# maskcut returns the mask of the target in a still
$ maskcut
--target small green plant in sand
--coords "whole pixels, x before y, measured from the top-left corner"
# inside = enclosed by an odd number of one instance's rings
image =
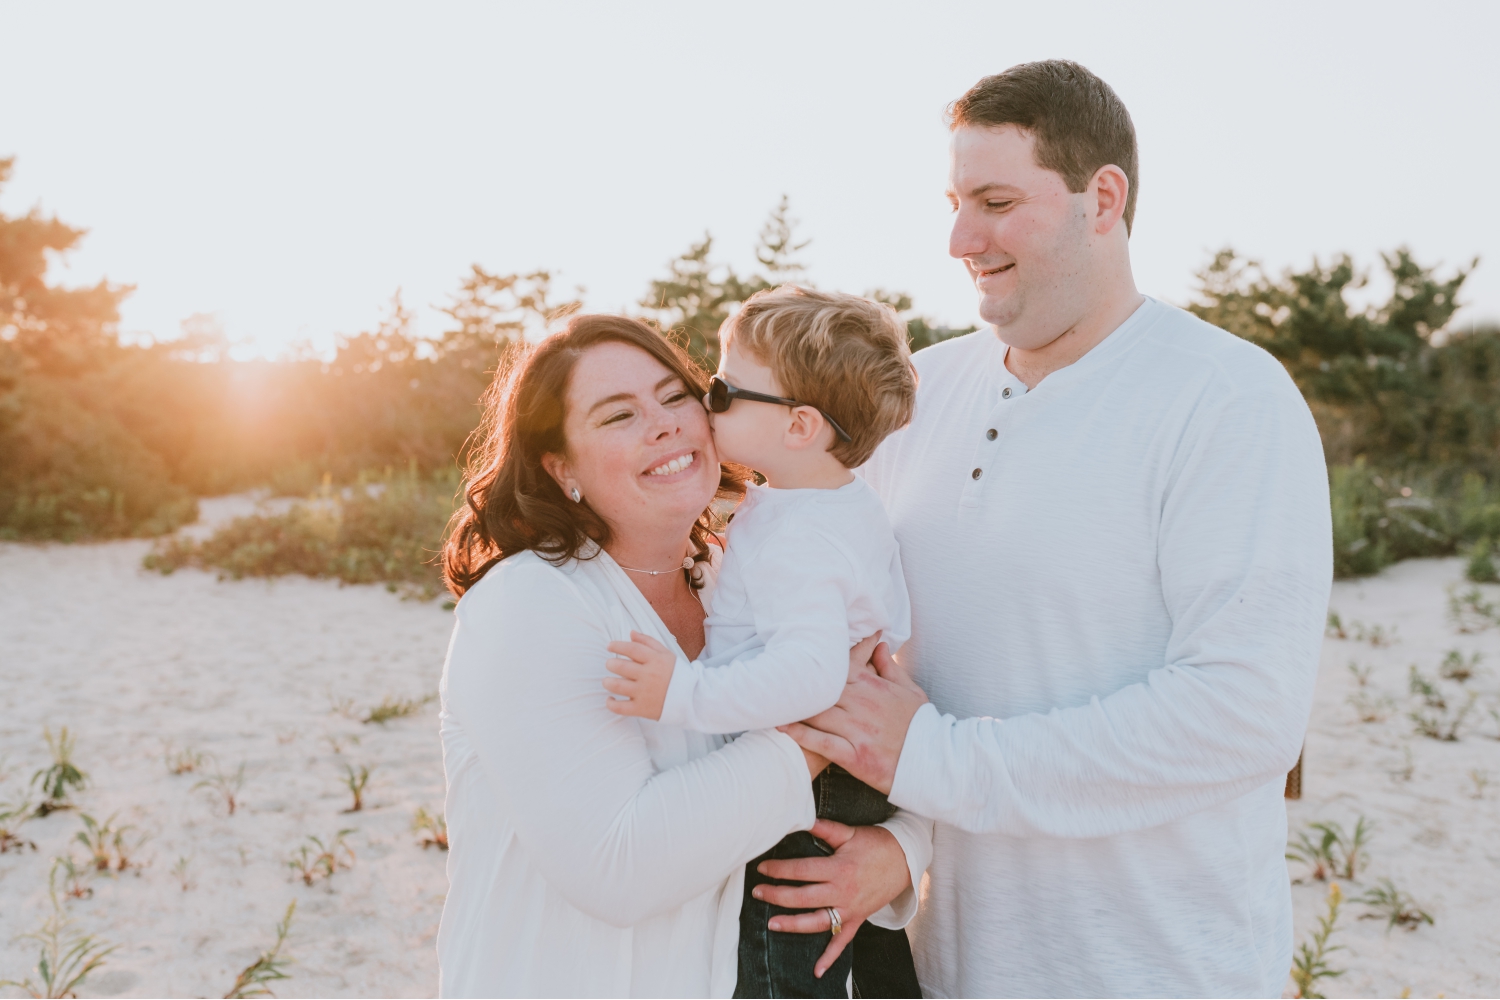
[[[297,902],[294,898],[289,905],[283,918],[276,926],[276,941],[270,949],[263,951],[257,959],[240,972],[231,988],[224,996],[225,1000],[239,1000],[247,998],[276,995],[268,988],[267,983],[291,978],[284,968],[293,960],[279,956],[289,932]]]
[[[58,901],[54,881],[51,894],[52,912],[38,931],[21,937],[39,944],[39,957],[35,970],[37,980],[0,980],[0,987],[9,986],[20,988],[34,998],[60,998],[73,997],[89,975],[103,965],[105,958],[118,947],[109,945],[91,935],[80,933]]]
[[[1414,696],[1420,697],[1427,708],[1435,709],[1441,711],[1447,708],[1446,699],[1437,686],[1420,672],[1414,663],[1409,667],[1409,691]]]
[[[1364,863],[1364,853],[1374,826],[1363,816],[1359,816],[1352,832],[1346,833],[1340,824],[1333,822],[1312,823],[1289,844],[1286,853],[1288,859],[1299,861],[1309,866],[1308,878],[1323,881],[1335,876],[1353,880]]]
[[[366,724],[384,724],[390,720],[414,715],[437,697],[432,693],[417,699],[400,698],[388,696],[384,698],[380,704],[370,709],[369,713],[361,721]]]
[[[191,870],[192,858],[188,856],[180,856],[171,869],[172,874],[179,884],[182,891],[186,892],[196,887],[196,880],[193,876]]]
[[[1389,647],[1399,642],[1398,630],[1394,626],[1387,631],[1382,625],[1365,626],[1357,622],[1355,626],[1354,638],[1358,641],[1368,642],[1372,647],[1379,648]]]
[[[1429,702],[1427,708],[1415,710],[1409,713],[1409,717],[1414,724],[1415,730],[1420,735],[1443,742],[1457,742],[1460,738],[1460,730],[1477,701],[1478,695],[1474,692],[1470,692],[1463,705],[1453,711],[1449,711],[1445,703],[1439,706],[1434,706]]]
[[[208,788],[218,793],[226,806],[228,815],[233,816],[237,809],[239,793],[243,786],[245,775],[245,765],[243,761],[234,773],[227,775],[216,767],[214,775],[201,780],[194,785],[192,789]]]
[[[1374,695],[1364,690],[1357,690],[1345,700],[1354,708],[1361,722],[1376,723],[1385,721],[1395,708],[1395,703],[1387,694]]]
[[[213,759],[210,755],[188,748],[180,750],[173,750],[169,744],[164,751],[164,759],[168,772],[173,775],[180,775],[198,772],[202,770],[206,764]]]
[[[1347,669],[1353,676],[1359,687],[1363,688],[1368,685],[1373,667],[1370,665],[1360,665],[1355,661],[1351,660],[1347,665]]]
[[[1490,783],[1490,773],[1486,770],[1477,768],[1469,770],[1468,775],[1475,789],[1470,797],[1477,800],[1483,798],[1487,787]]]
[[[1412,695],[1421,698],[1422,706],[1408,714],[1418,734],[1440,741],[1455,742],[1459,740],[1460,729],[1477,702],[1477,693],[1470,691],[1464,704],[1455,710],[1450,707],[1447,698],[1434,682],[1422,675],[1416,666],[1412,664],[1409,675],[1409,688]]]
[[[1329,824],[1312,824],[1309,830],[1300,831],[1295,840],[1289,843],[1286,852],[1286,858],[1306,864],[1309,869],[1307,877],[1320,881],[1326,881],[1334,872],[1337,861],[1336,855],[1338,835],[1331,829]],[[1317,836],[1310,835],[1310,831],[1317,831]]]
[[[97,871],[92,864],[85,862],[81,864],[69,854],[53,858],[53,867],[48,880],[55,886],[59,881],[65,897],[75,899],[83,899],[92,897],[94,891],[90,883]]]
[[[306,838],[310,843],[302,844],[288,860],[286,865],[309,887],[320,880],[332,878],[339,870],[352,868],[356,859],[354,852],[348,845],[345,838],[356,831],[352,829],[341,829],[325,844],[322,839],[311,835]]]
[[[353,799],[352,806],[344,812],[357,812],[363,810],[363,794],[370,778],[370,769],[363,765],[356,771],[354,766],[345,764],[346,775],[345,783],[352,795]]]
[[[442,813],[430,814],[425,808],[419,807],[414,814],[412,829],[421,835],[420,844],[423,848],[436,847],[445,851],[449,849],[448,833],[445,817]]]
[[[1373,911],[1361,915],[1360,919],[1387,919],[1387,933],[1398,925],[1412,932],[1422,923],[1431,925],[1435,922],[1430,914],[1416,905],[1410,896],[1397,888],[1390,878],[1381,878],[1376,885],[1353,901],[1369,907]]]
[[[1343,897],[1339,885],[1332,882],[1327,898],[1327,911],[1319,920],[1319,924],[1308,940],[1298,945],[1290,975],[1297,988],[1296,997],[1311,1000],[1322,1000],[1323,994],[1316,991],[1320,981],[1341,976],[1347,970],[1335,969],[1328,963],[1328,957],[1333,951],[1342,950],[1343,946],[1330,943],[1330,939],[1335,932]]]
[[[36,816],[44,817],[55,811],[73,808],[69,798],[69,789],[83,789],[87,783],[87,775],[76,767],[72,759],[75,743],[67,728],[62,726],[56,738],[49,727],[44,729],[44,736],[53,760],[49,767],[38,770],[32,777],[32,786],[40,785],[44,798],[36,810]]]
[[[1485,599],[1483,590],[1475,585],[1461,591],[1454,585],[1448,589],[1448,619],[1458,632],[1466,634],[1481,632],[1500,623],[1500,608]]]
[[[1482,655],[1476,651],[1466,658],[1459,649],[1454,649],[1447,652],[1439,668],[1439,674],[1442,678],[1459,683],[1464,683],[1473,677],[1477,671],[1478,664]]]
[[[30,799],[24,797],[17,802],[0,803],[0,855],[12,850],[21,851],[28,847],[33,851],[37,849],[35,843],[20,836],[18,832],[22,825],[35,814]]]
[[[88,814],[84,814],[80,816],[85,828],[75,835],[75,839],[84,846],[89,853],[89,860],[96,871],[122,873],[133,865],[132,856],[144,841],[138,838],[132,841],[125,835],[135,827],[128,825],[115,827],[116,814],[101,823]]]
[[[1375,648],[1389,647],[1399,641],[1395,626],[1388,630],[1382,625],[1368,625],[1356,620],[1346,625],[1337,613],[1329,611],[1324,635],[1332,638],[1349,639],[1359,642],[1367,642]]]

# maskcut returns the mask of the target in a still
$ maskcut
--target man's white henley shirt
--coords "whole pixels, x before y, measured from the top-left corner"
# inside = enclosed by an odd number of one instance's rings
[[[1282,782],[1299,753],[1308,717],[1331,579],[1331,531],[1325,465],[1315,422],[1285,370],[1265,352],[1174,307],[1150,299],[1086,356],[1028,389],[1004,366],[1005,345],[987,329],[917,353],[920,386],[914,422],[885,442],[862,472],[881,495],[895,528],[912,603],[913,635],[899,655],[932,699],[911,721],[890,797],[893,803],[936,820],[933,857],[912,931],[920,981],[927,996],[1277,996],[1282,991],[1293,951]]]

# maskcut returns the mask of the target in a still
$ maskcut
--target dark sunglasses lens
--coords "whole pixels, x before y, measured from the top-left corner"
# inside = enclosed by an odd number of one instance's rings
[[[725,412],[729,407],[731,399],[728,384],[721,379],[715,377],[710,380],[709,389],[709,402],[711,411],[717,413]]]

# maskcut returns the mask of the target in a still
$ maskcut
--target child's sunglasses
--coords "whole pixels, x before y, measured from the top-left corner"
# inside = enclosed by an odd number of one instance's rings
[[[774,396],[734,387],[716,375],[710,378],[707,399],[708,408],[715,413],[724,413],[735,400],[756,401],[794,407],[808,405],[790,398]],[[830,416],[819,408],[813,407],[820,412],[831,427],[840,441],[851,442],[849,434]]]

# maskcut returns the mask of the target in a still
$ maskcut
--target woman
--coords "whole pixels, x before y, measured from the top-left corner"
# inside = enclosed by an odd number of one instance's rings
[[[529,352],[491,390],[482,448],[444,552],[447,581],[461,600],[442,685],[450,886],[438,939],[442,995],[619,996],[729,996],[735,987],[737,927],[744,864],[790,832],[814,826],[810,780],[826,763],[775,731],[748,733],[734,742],[608,712],[602,687],[607,644],[639,630],[694,659],[704,646],[704,621],[714,573],[710,504],[742,494],[741,479],[719,468],[702,398],[702,376],[679,350],[641,323],[616,317],[585,315]],[[856,926],[899,891],[897,924],[915,909],[910,874],[898,860],[896,889],[867,888],[807,905],[837,905],[845,925]],[[899,814],[888,827],[911,858],[926,855],[923,825]],[[851,660],[866,660],[868,643],[851,650]]]

